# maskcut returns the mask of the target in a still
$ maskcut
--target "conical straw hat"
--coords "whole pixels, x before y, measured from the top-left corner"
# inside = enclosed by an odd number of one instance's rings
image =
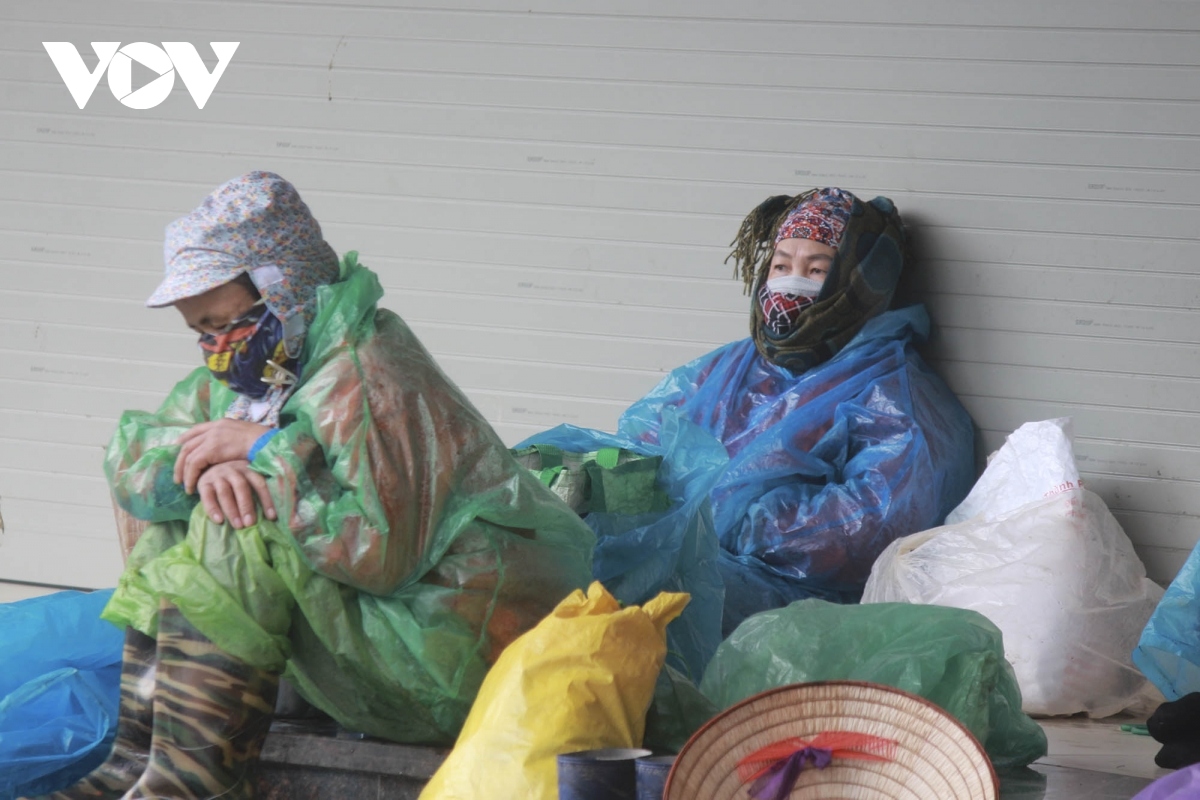
[[[694,734],[679,754],[667,782],[664,800],[747,800],[750,786],[738,777],[738,761],[764,747],[792,737],[809,741],[821,733],[845,732],[870,735],[897,742],[890,761],[861,760],[835,757],[826,769],[804,768],[788,796],[789,800],[997,800],[999,781],[980,742],[951,715],[927,700],[887,686],[855,681],[829,681],[788,685],[757,694],[725,710]]]

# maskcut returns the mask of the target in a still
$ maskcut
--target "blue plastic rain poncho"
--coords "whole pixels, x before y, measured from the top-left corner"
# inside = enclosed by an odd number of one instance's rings
[[[720,544],[720,570],[725,586],[725,632],[751,613],[813,596],[844,602],[857,601],[876,556],[894,539],[938,525],[967,492],[973,480],[973,431],[969,417],[944,383],[924,363],[913,346],[928,336],[929,320],[922,306],[887,312],[869,322],[835,358],[798,376],[761,358],[750,338],[732,343],[677,369],[621,416],[616,436],[564,426],[526,440],[581,450],[617,445],[649,454],[678,452],[682,435],[692,439],[685,451],[704,448],[696,429],[721,445],[728,460],[706,457],[707,475],[690,469],[690,479],[708,483],[713,525]],[[597,571],[602,567],[605,539],[597,547]]]
[[[922,305],[887,311],[903,260],[903,233],[893,206],[883,197],[866,204],[843,192],[854,204],[844,212],[846,230],[825,286],[797,329],[780,337],[766,330],[760,305],[752,302],[752,337],[727,345],[673,371],[651,392],[624,411],[615,434],[564,426],[530,437],[517,448],[544,443],[577,453],[612,446],[666,457],[660,479],[673,496],[684,496],[681,475],[706,491],[713,530],[719,543],[716,561],[691,559],[686,570],[670,561],[668,545],[643,545],[641,553],[608,535],[609,520],[586,519],[600,535],[595,562],[596,577],[616,585],[615,594],[627,603],[641,600],[653,590],[650,565],[657,562],[661,584],[700,596],[717,571],[724,586],[723,633],[728,634],[745,616],[810,596],[847,603],[858,600],[875,558],[894,539],[938,525],[969,490],[974,478],[974,435],[971,420],[954,395],[923,361],[914,347],[928,338],[930,322]],[[761,213],[771,202],[803,200],[806,196],[768,200],[743,223],[746,259],[766,253],[761,269],[744,271],[756,298],[764,281],[771,247],[755,246],[756,237],[773,235],[788,208]],[[709,656],[721,638],[695,616],[701,612],[696,602],[674,625],[688,625],[688,612]],[[619,584],[638,574],[640,596],[622,597]],[[634,527],[639,541],[664,542],[655,530]]]

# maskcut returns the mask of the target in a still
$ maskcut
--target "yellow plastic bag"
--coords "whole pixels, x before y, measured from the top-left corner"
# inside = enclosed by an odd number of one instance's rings
[[[680,614],[690,599],[685,593],[662,593],[642,606],[621,607],[618,601],[598,582],[591,583],[586,596],[579,589],[562,601],[549,616],[506,648],[484,680],[453,751],[422,792],[419,800],[466,800],[508,798],[557,800],[557,754],[597,748],[641,746],[645,718],[666,653],[665,627]]]

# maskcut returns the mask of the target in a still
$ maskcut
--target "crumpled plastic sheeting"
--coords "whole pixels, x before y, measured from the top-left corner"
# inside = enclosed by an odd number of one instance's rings
[[[651,454],[668,449],[678,428],[668,428],[669,418],[691,421],[727,452],[728,464],[710,458],[692,469],[693,479],[710,483],[711,515],[723,551],[719,563],[726,587],[725,634],[750,613],[810,595],[842,602],[857,601],[875,558],[892,540],[937,525],[966,494],[974,479],[974,437],[971,419],[947,387],[921,360],[912,345],[927,338],[930,323],[923,307],[915,306],[886,313],[868,322],[858,336],[830,361],[798,376],[759,357],[751,339],[732,343],[677,369],[621,416],[616,436],[570,429],[577,436],[536,434],[522,444],[550,442],[568,449],[582,449],[580,442],[601,441]],[[720,474],[705,473],[706,465]]]
[[[1139,643],[1133,653],[1133,662],[1170,702],[1200,690],[1200,543],[1198,543],[1154,610],[1141,635]]]
[[[667,627],[668,663],[697,682],[722,637],[720,625],[724,590],[717,563],[719,549],[708,503],[708,493],[728,460],[723,448],[699,427],[669,412],[664,415],[660,438],[652,445],[607,433],[564,424],[526,440],[517,449],[533,443],[553,445],[569,452],[588,452],[605,447],[618,447],[649,455],[663,455],[656,481],[672,501],[666,512],[631,515],[591,512],[584,519],[597,535],[592,574],[623,604],[645,603],[662,591],[687,593],[693,598],[679,618]]]
[[[1132,800],[1194,800],[1200,797],[1200,764],[1195,764],[1160,778],[1156,780],[1135,796]]]
[[[996,767],[1023,766],[1047,754],[1047,738],[1037,723],[1021,712],[1021,696],[1013,670],[1004,657],[1000,631],[983,615],[970,610],[905,604],[842,605],[811,599],[750,617],[719,647],[700,684],[701,691],[723,709],[755,694],[787,684],[827,680],[860,680],[888,685],[929,699],[954,716],[981,742]]]
[[[112,590],[87,593],[68,591],[0,605],[0,800],[46,792],[69,784],[91,770],[108,756],[116,729],[123,636],[118,629],[98,618]]]

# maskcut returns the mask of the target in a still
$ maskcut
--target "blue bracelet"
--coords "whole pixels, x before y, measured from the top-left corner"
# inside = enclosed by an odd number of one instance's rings
[[[281,431],[277,428],[272,428],[263,433],[252,445],[247,455],[247,460],[252,462],[258,454],[274,436]]]

